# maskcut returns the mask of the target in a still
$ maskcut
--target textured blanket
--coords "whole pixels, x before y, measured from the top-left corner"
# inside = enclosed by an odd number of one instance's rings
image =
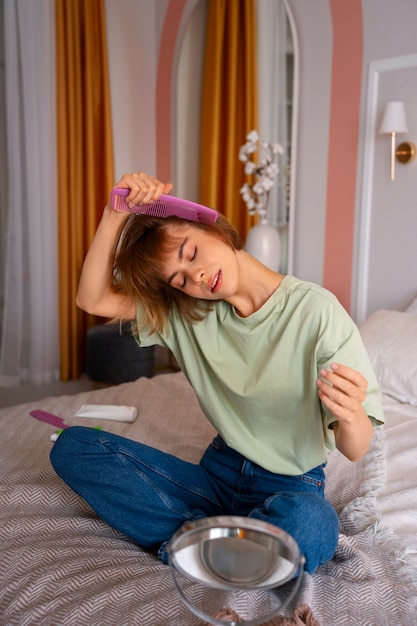
[[[102,522],[84,502],[60,481],[49,464],[50,436],[55,429],[30,417],[29,410],[41,408],[59,415],[69,424],[94,424],[73,416],[81,404],[125,404],[138,407],[138,419],[132,424],[98,421],[104,429],[145,442],[195,462],[215,433],[202,414],[192,390],[182,373],[159,376],[105,389],[7,408],[0,411],[0,624],[7,626],[39,625],[62,626],[188,626],[204,624],[181,603],[169,568]],[[339,545],[333,560],[322,566],[313,577],[305,575],[298,595],[283,614],[291,617],[301,604],[308,607],[320,626],[415,626],[417,586],[403,548],[381,518],[378,501],[386,486],[386,466],[384,428],[377,428],[370,451],[361,462],[352,465],[336,452],[329,459],[327,494],[339,513],[341,525]],[[204,595],[213,614],[227,608],[244,617],[262,615],[263,600],[240,592],[229,599],[207,590],[192,582],[195,601]],[[290,592],[291,582],[281,592]]]

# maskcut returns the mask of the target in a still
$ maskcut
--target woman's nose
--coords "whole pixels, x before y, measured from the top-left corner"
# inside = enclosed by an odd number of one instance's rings
[[[199,283],[203,282],[205,275],[204,269],[203,268],[199,268],[195,270],[193,274],[194,274],[193,278],[195,283],[199,284]]]

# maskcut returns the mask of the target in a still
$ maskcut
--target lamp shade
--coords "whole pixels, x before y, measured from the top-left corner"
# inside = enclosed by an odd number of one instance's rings
[[[392,101],[387,103],[380,128],[380,134],[405,133],[409,133],[406,119],[404,103],[399,101]]]

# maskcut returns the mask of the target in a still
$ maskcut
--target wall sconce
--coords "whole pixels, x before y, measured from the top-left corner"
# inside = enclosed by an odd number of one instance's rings
[[[395,180],[395,157],[401,163],[407,163],[413,161],[416,156],[416,145],[410,142],[402,142],[396,150],[395,143],[395,136],[399,133],[409,133],[406,119],[404,103],[397,101],[392,101],[387,103],[380,128],[380,134],[391,134],[391,181]]]

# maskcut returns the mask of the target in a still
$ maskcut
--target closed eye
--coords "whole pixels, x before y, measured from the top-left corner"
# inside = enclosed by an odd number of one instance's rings
[[[197,246],[196,246],[192,255],[190,258],[190,262],[194,261],[197,255],[197,250],[198,252]],[[187,281],[186,276],[184,276],[183,280],[180,286],[183,290],[185,288]]]

